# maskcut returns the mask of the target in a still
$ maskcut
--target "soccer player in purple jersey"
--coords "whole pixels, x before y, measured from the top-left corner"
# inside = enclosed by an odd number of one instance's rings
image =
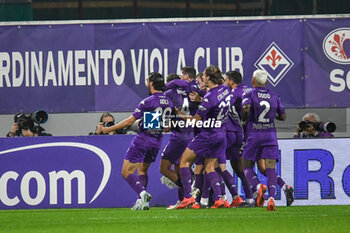
[[[168,209],[174,209],[180,204],[183,199],[183,192],[182,185],[180,177],[179,168],[179,161],[182,154],[186,148],[188,144],[193,138],[194,136],[192,127],[188,127],[182,128],[178,126],[173,129],[168,143],[164,149],[162,155],[160,170],[161,174],[168,178],[178,186],[178,202],[174,205],[169,206]],[[196,104],[190,101],[189,100],[188,92],[182,87],[174,86],[174,87],[166,91],[165,94],[173,103],[174,107],[179,109],[188,116],[196,114],[198,104]],[[180,79],[180,77],[176,74],[169,74],[167,78],[168,83],[173,80]],[[182,121],[184,120],[179,118],[175,121]],[[171,169],[172,165],[174,165],[174,170]]]
[[[185,119],[195,120],[197,124],[211,121],[216,123],[213,127],[202,128],[197,136],[190,142],[182,156],[180,162],[180,175],[184,190],[184,198],[180,205],[176,208],[179,209],[184,208],[193,204],[195,200],[193,196],[191,196],[191,184],[192,180],[190,166],[199,155],[205,158],[205,170],[208,174],[211,186],[214,191],[214,198],[215,202],[213,207],[216,208],[223,206],[225,202],[220,198],[221,192],[219,177],[215,170],[215,166],[219,157],[225,154],[226,144],[226,130],[224,126],[227,119],[227,114],[229,106],[229,99],[230,97],[228,89],[222,85],[222,75],[220,69],[214,66],[210,66],[205,69],[203,76],[205,82],[210,90],[204,97],[202,102],[195,116],[191,117],[182,117]]]
[[[196,71],[194,67],[190,66],[186,66],[182,68],[181,69],[181,73],[180,78],[189,82],[189,90],[190,94],[192,92],[198,93],[203,96],[202,93],[202,92],[196,80]]]
[[[244,166],[244,172],[248,180],[252,185],[256,186],[258,191],[257,204],[258,206],[262,206],[264,201],[264,196],[267,189],[266,185],[262,185],[253,169],[255,163],[262,160],[265,162],[266,168],[265,172],[268,180],[267,182],[268,188],[269,198],[267,206],[267,211],[275,211],[275,205],[274,198],[276,194],[277,179],[276,166],[276,162],[278,158],[278,147],[277,136],[274,119],[285,121],[286,117],[285,111],[278,95],[272,91],[265,88],[267,81],[267,72],[260,70],[256,70],[253,74],[252,82],[254,89],[244,94],[242,103],[243,107],[242,116],[242,121],[247,123],[247,138],[245,147],[243,152]]]
[[[189,101],[190,109],[190,115],[194,115],[197,110],[202,98],[201,95],[205,92],[205,88],[201,89],[198,83],[193,81],[193,76],[194,77],[196,72],[194,68],[190,66],[188,66],[181,69],[181,79],[175,79],[167,83],[167,89],[172,90],[180,88],[186,92],[188,96],[191,101]],[[202,189],[203,179],[203,164],[197,164],[196,162],[194,170],[195,180],[193,187],[192,194],[197,198],[199,203],[200,194]],[[193,128],[194,135],[197,135],[199,133],[199,129],[196,127]],[[169,206],[168,209],[172,209],[177,207],[179,203],[175,205]],[[190,97],[195,95],[199,98],[195,100]],[[201,76],[204,73],[200,73]],[[198,93],[199,90],[202,93]],[[194,204],[193,207],[196,207]],[[199,204],[197,207],[200,207]]]
[[[221,196],[220,196],[224,202],[224,207],[226,208],[233,207],[237,207],[237,206],[242,204],[244,202],[238,194],[234,180],[234,179],[231,174],[227,171],[226,166],[226,154],[224,153],[219,156],[218,155],[218,160],[216,165],[215,166],[215,170],[219,176],[221,191]],[[226,187],[227,187],[234,201],[232,203],[232,207],[229,203],[226,194]],[[202,166],[203,168],[203,165],[202,165],[204,161],[203,157],[199,157],[195,162],[196,166],[195,168]],[[231,91],[232,91],[228,86],[224,85],[222,85],[224,89],[226,87],[229,94],[229,95],[226,100],[229,105],[232,94],[231,96]],[[202,200],[208,195],[203,195],[203,197],[201,200],[202,205],[208,205],[205,200]],[[196,205],[198,201],[196,199],[196,203],[191,207],[197,207],[201,205]],[[224,83],[224,79],[222,77],[220,85],[221,84],[225,84]],[[203,194],[207,194],[204,192],[207,191],[205,187],[203,189]],[[206,179],[209,177],[205,174]],[[225,126],[226,128],[227,122],[227,121],[226,121]]]
[[[151,199],[151,195],[146,191],[147,177],[147,171],[151,162],[154,162],[160,148],[162,140],[162,129],[149,129],[144,126],[144,119],[142,119],[140,124],[138,133],[134,138],[126,154],[122,168],[122,175],[123,177],[134,191],[140,196],[141,202],[140,206],[135,205],[137,210],[141,209],[145,210],[149,210],[149,203]],[[167,118],[173,113],[173,104],[169,98],[163,93],[165,87],[163,75],[153,72],[147,77],[147,86],[151,95],[140,102],[140,103],[132,115],[119,123],[109,127],[103,127],[102,131],[106,134],[106,133],[130,126],[138,119],[142,118],[145,114],[151,114],[156,118],[160,116],[162,119]],[[137,168],[140,176],[140,170],[146,176],[144,180],[134,174]]]
[[[232,86],[234,89],[233,95],[234,94],[236,98],[236,102],[234,104],[236,112],[241,120],[242,104],[242,98],[243,94],[248,92],[252,90],[252,88],[241,84],[241,80],[242,82],[242,77],[240,73],[236,71],[230,71],[226,73],[226,78],[232,76],[231,80]],[[294,190],[291,186],[286,184],[282,178],[278,174],[277,178],[277,182],[284,192],[287,202],[287,206],[290,206],[294,200],[293,195]],[[243,166],[243,160],[241,156],[241,162],[235,160],[235,159],[231,160],[231,165],[238,177],[240,177],[244,188],[246,195],[248,189],[245,184],[244,178],[242,179],[241,177],[244,177]],[[258,168],[261,174],[266,175],[265,171],[266,167],[265,166],[265,162],[262,160],[257,162]],[[255,186],[252,189],[253,194],[255,200],[258,194]],[[246,132],[244,132],[243,145],[246,139]],[[237,174],[237,170],[238,172],[240,174]]]
[[[240,205],[250,207],[254,205],[254,201],[252,197],[252,191],[249,183],[247,179],[244,174],[243,167],[242,149],[243,147],[243,129],[240,122],[241,119],[240,114],[242,101],[242,97],[244,90],[248,90],[252,89],[241,85],[242,79],[241,74],[237,71],[228,71],[225,76],[225,83],[232,91],[231,103],[228,116],[228,120],[226,125],[227,133],[227,140],[226,159],[230,161],[232,167],[235,173],[240,179],[242,183],[246,198],[246,203],[243,203],[242,199],[237,197],[231,204],[231,207],[236,207]]]

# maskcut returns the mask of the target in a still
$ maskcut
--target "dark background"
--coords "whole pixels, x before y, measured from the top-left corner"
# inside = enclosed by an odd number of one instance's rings
[[[350,13],[350,1],[346,0],[240,0],[0,0],[0,21],[56,20],[100,19],[121,19],[144,18],[194,17],[248,16],[285,15],[337,14]]]

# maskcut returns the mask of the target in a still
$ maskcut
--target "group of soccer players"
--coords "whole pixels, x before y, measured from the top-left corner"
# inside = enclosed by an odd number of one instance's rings
[[[253,73],[252,83],[253,88],[242,86],[242,75],[236,71],[228,71],[224,77],[217,66],[208,66],[196,81],[196,70],[192,67],[183,67],[180,76],[172,74],[167,77],[167,86],[162,75],[158,73],[151,73],[147,79],[147,87],[151,95],[143,99],[130,117],[113,126],[103,128],[104,133],[132,125],[137,119],[141,119],[138,133],[133,140],[126,154],[122,169],[122,175],[129,185],[139,196],[133,208],[135,210],[148,210],[151,196],[146,190],[148,178],[147,171],[151,163],[155,161],[161,144],[163,129],[149,129],[143,126],[142,118],[145,112],[152,112],[155,119],[158,115],[163,119],[177,121],[177,127],[171,128],[171,135],[169,141],[162,154],[160,173],[178,187],[178,197],[179,201],[167,209],[198,208],[209,207],[209,197],[212,190],[212,198],[214,203],[211,208],[228,207],[242,207],[263,206],[267,189],[269,197],[267,205],[267,211],[275,211],[275,197],[277,184],[281,186],[286,195],[287,205],[293,203],[293,188],[285,184],[282,178],[278,176],[275,169],[278,158],[277,134],[273,119],[286,120],[286,114],[278,96],[272,91],[265,88],[267,81],[266,71],[258,70]],[[226,160],[230,160],[233,170],[242,182],[246,198],[245,202],[238,194],[233,176],[226,170]],[[199,127],[206,124],[194,124],[198,127],[187,126],[189,124],[179,124],[180,121],[202,122],[215,121],[208,127]],[[254,169],[256,162],[260,172],[267,177],[267,186],[259,181]],[[229,205],[225,192],[226,187],[231,192],[233,202]],[[193,172],[191,168],[194,163],[194,183]]]

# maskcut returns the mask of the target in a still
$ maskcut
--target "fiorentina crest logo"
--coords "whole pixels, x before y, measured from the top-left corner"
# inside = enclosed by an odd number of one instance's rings
[[[266,49],[262,56],[257,60],[255,64],[254,64],[256,68],[267,71],[268,77],[268,78],[270,82],[273,86],[276,86],[290,69],[294,64],[277,45],[273,42],[272,42],[270,46]]]
[[[336,63],[341,64],[350,64],[350,28],[338,28],[329,33],[325,38],[323,42],[323,50],[326,56],[331,60]]]

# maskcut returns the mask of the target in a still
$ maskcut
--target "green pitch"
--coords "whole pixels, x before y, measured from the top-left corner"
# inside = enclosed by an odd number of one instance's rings
[[[98,233],[116,232],[149,233],[158,232],[162,233],[173,232],[193,232],[215,232],[219,233],[226,232],[291,232],[295,233],[306,232],[319,232],[333,233],[350,232],[350,205],[346,206],[305,206],[277,207],[276,212],[267,212],[265,208],[233,209],[207,209],[193,210],[189,209],[181,210],[167,210],[164,208],[152,208],[148,211],[142,211],[134,212],[124,208],[106,209],[67,209],[45,210],[0,210],[0,232],[4,232],[9,233],[14,232],[23,233],[27,232],[44,233],[64,232],[75,233]]]

